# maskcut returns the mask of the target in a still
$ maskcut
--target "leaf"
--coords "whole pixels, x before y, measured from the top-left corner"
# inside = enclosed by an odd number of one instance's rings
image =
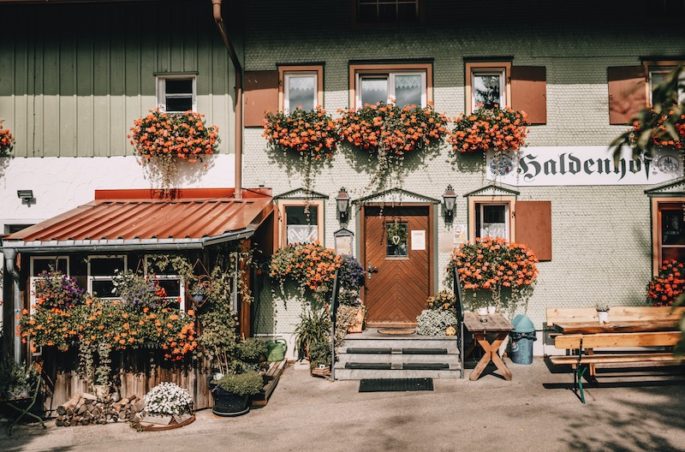
[[[652,133],[652,129],[648,129],[642,131],[637,141],[637,144],[638,148],[643,149],[647,149],[647,148],[649,144]]]

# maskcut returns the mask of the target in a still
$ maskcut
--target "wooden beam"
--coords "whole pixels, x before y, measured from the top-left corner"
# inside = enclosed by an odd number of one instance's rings
[[[685,358],[673,356],[673,353],[644,353],[642,354],[618,354],[604,355],[600,354],[583,356],[580,362],[583,364],[622,363],[643,362],[668,362],[679,363],[685,361]],[[550,357],[551,362],[556,365],[573,365],[578,364],[578,355],[574,356],[556,356]]]
[[[685,312],[685,307],[674,308],[670,307],[652,307],[616,306],[610,308],[609,315],[610,322],[631,321],[666,320],[679,320]],[[551,326],[555,323],[581,322],[598,321],[597,313],[595,308],[569,308],[565,309],[557,308],[549,308],[546,313],[547,325]]]

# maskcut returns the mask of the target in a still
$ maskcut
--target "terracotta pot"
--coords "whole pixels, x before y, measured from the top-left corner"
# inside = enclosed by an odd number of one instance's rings
[[[361,333],[363,330],[365,313],[364,312],[364,308],[365,307],[361,306],[357,308],[357,312],[355,317],[355,321],[348,327],[348,333]]]

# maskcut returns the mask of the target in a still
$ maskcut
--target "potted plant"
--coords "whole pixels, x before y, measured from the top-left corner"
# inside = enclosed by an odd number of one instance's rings
[[[497,153],[508,152],[516,152],[524,145],[528,130],[525,113],[504,108],[494,107],[496,108],[481,108],[468,115],[461,115],[456,118],[449,140],[452,145],[452,156],[469,153],[493,151]]]
[[[193,417],[193,401],[188,391],[171,382],[163,382],[151,389],[144,397],[144,408],[143,421],[156,424],[167,425],[174,423],[179,424]]]
[[[597,304],[596,307],[599,323],[600,323],[604,324],[609,322],[609,312],[610,308],[608,305],[604,304]]]
[[[250,397],[259,393],[263,388],[263,377],[255,371],[247,371],[247,372],[236,374],[228,374],[216,381],[216,385],[213,391],[215,399],[214,405],[212,411],[215,415],[230,417],[242,415],[249,411],[249,403]]]
[[[41,378],[38,372],[33,365],[23,365],[16,363],[10,356],[4,356],[0,362],[0,405],[1,409],[0,414],[8,418],[13,419],[17,417],[23,410],[28,409],[32,416],[40,418],[44,417],[43,396],[42,391],[40,391]]]
[[[191,289],[191,296],[194,303],[199,304],[203,303],[207,294],[206,284],[202,282],[197,282]]]
[[[339,283],[341,287],[338,298],[340,306],[338,308],[338,316],[339,320],[343,316],[350,317],[347,332],[352,333],[361,333],[363,329],[366,310],[359,297],[359,293],[364,284],[365,278],[365,273],[363,268],[355,258],[348,255],[343,255],[339,275]]]

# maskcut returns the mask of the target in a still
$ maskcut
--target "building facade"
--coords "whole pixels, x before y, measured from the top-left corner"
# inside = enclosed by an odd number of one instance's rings
[[[204,165],[183,168],[175,184],[180,187],[267,187],[276,196],[275,246],[310,240],[353,253],[367,269],[378,269],[367,282],[365,302],[384,307],[372,313],[372,323],[409,323],[427,296],[445,286],[445,269],[455,246],[486,234],[529,243],[541,258],[539,280],[525,310],[541,329],[547,308],[643,304],[646,284],[662,258],[679,256],[680,238],[685,228],[681,214],[685,193],[678,183],[683,173],[679,155],[666,151],[652,162],[615,160],[607,145],[626,128],[631,112],[649,103],[649,88],[685,57],[685,38],[674,20],[682,10],[682,2],[659,2],[642,20],[644,27],[634,26],[634,4],[615,1],[602,6],[584,1],[562,6],[541,1],[456,3],[445,0],[410,0],[280,1],[258,0],[248,2],[223,2],[223,17],[235,50],[228,51],[212,17],[212,1],[68,2],[0,2],[4,25],[0,32],[0,116],[16,137],[13,159],[0,159],[0,222],[6,233],[42,221],[91,200],[95,189],[149,188],[158,183],[138,163],[126,135],[134,119],[154,108],[199,111],[220,128],[221,151]],[[499,167],[480,154],[450,158],[448,144],[426,157],[406,160],[401,176],[380,187],[373,179],[375,162],[345,146],[306,183],[295,162],[270,149],[261,132],[265,112],[320,105],[332,114],[376,100],[429,106],[453,119],[487,100],[527,111],[532,125],[521,158]],[[292,337],[301,307],[264,284],[253,305],[253,331],[258,335]],[[353,200],[347,217],[340,219],[335,199],[343,186]],[[455,212],[447,216],[441,198],[449,185],[458,195]],[[389,247],[387,229],[391,223],[403,229],[399,242]],[[17,195],[20,189],[33,191],[27,203]]]

